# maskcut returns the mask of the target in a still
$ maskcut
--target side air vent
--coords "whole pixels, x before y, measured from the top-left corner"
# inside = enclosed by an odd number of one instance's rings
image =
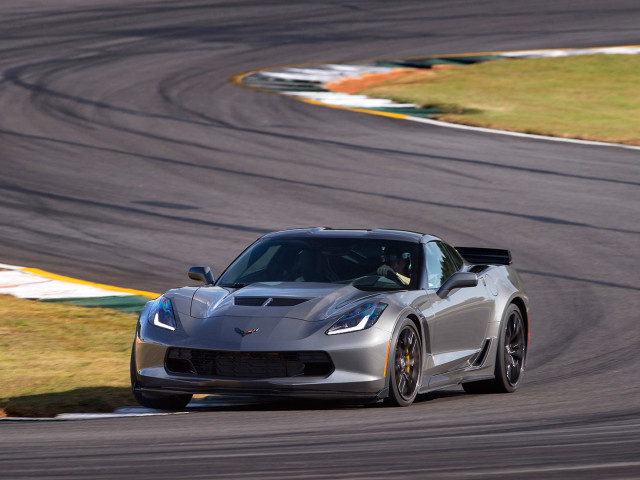
[[[509,250],[501,249],[466,247],[455,247],[459,254],[468,262],[472,264],[509,265],[512,263],[512,257]]]
[[[477,367],[478,367],[482,366],[486,358],[489,351],[492,339],[490,338],[485,340],[483,347],[475,359],[472,364],[472,366]]]
[[[234,298],[234,304],[240,306],[254,306],[259,307],[263,306],[268,307],[290,307],[298,305],[309,300],[304,298],[280,297],[260,297],[238,296]]]
[[[473,265],[470,269],[469,267],[469,271],[473,273],[479,274],[488,268],[489,268],[488,265]]]

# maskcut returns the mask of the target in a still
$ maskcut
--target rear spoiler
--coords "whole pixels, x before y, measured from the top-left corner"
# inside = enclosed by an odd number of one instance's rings
[[[469,247],[455,247],[459,254],[468,262],[472,264],[491,265],[510,265],[512,262],[512,258],[510,250],[500,249]]]

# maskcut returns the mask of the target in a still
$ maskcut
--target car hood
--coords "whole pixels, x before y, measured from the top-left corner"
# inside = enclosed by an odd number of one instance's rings
[[[193,296],[190,312],[192,317],[200,318],[221,317],[285,317],[308,321],[322,321],[330,317],[346,312],[364,299],[378,297],[385,294],[385,292],[362,291],[350,285],[341,285],[321,283],[275,282],[273,283],[258,283],[236,290],[217,287],[200,287]]]

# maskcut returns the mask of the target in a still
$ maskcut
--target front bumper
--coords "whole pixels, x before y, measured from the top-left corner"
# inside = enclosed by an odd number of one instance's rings
[[[180,328],[173,332],[160,329],[143,321],[139,324],[134,347],[134,388],[142,391],[202,394],[225,394],[237,396],[286,396],[316,398],[383,398],[387,395],[386,382],[387,361],[390,333],[375,327],[361,331],[329,336],[324,333],[327,327],[323,322],[310,322],[286,318],[275,319],[267,318],[230,317],[214,319],[190,319],[182,315]],[[167,353],[171,347],[237,352],[299,352],[322,351],[329,356],[333,365],[333,371],[327,375],[308,375],[267,378],[223,378],[193,374],[181,374],[167,369]],[[235,332],[236,327],[244,331],[256,328],[261,330],[254,335],[241,336]]]

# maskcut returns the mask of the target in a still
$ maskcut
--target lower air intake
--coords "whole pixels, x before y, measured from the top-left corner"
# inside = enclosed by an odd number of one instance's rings
[[[327,353],[319,351],[287,352],[241,352],[204,350],[181,348],[170,348],[166,356],[165,367],[168,372],[173,373],[212,378],[231,378],[254,379],[283,378],[305,376],[327,376],[333,372],[334,368],[330,358]]]

